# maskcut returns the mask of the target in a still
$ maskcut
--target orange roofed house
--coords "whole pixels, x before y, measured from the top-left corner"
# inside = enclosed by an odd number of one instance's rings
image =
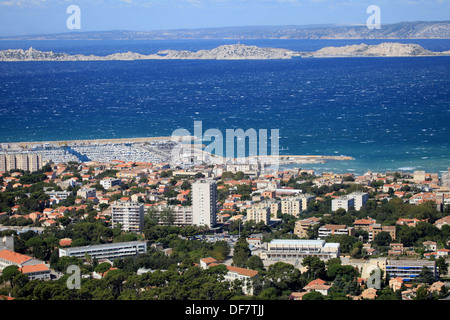
[[[50,274],[51,270],[45,265],[43,261],[36,259],[35,258],[8,250],[0,250],[0,269],[2,270],[7,267],[13,265],[18,266],[20,272],[24,273],[28,276],[30,280],[39,279],[46,280],[50,279]]]
[[[232,266],[226,266],[228,271],[224,278],[228,281],[232,282],[235,280],[239,280],[243,282],[242,290],[245,295],[253,295],[253,291],[252,280],[258,277],[258,271],[250,269],[241,268]],[[219,265],[219,264],[214,258],[208,257],[210,258],[205,258],[200,260],[200,267],[203,269],[207,269],[207,268]]]

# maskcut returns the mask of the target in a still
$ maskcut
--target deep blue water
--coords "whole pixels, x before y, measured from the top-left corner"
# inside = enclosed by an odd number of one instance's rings
[[[176,128],[185,128],[193,133],[195,121],[202,121],[204,130],[216,127],[225,133],[225,129],[280,129],[282,154],[348,155],[357,159],[350,162],[330,162],[324,165],[306,165],[302,167],[343,172],[381,171],[403,169],[409,171],[416,169],[438,172],[450,167],[450,108],[449,93],[450,57],[404,58],[329,58],[262,61],[170,61],[36,62],[0,63],[0,141],[5,142],[152,136],[170,136]],[[105,55],[115,52],[132,51],[149,54],[165,48],[191,50],[210,49],[231,41],[204,41],[0,41],[0,49],[32,47],[44,51]],[[379,43],[384,41],[304,40],[298,41],[273,40],[269,41],[245,41],[244,44],[287,48],[297,50],[316,50],[325,46],[361,43]],[[414,40],[429,50],[441,51],[450,49],[450,40]]]

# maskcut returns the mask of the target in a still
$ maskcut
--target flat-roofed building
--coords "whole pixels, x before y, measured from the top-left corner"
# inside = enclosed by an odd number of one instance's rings
[[[279,212],[281,208],[281,204],[280,201],[273,199],[268,199],[254,205],[255,206],[260,206],[265,207],[265,206],[269,207],[270,211],[270,215],[272,218],[276,218],[278,213]]]
[[[302,259],[309,256],[315,256],[325,260],[333,258],[339,258],[340,254],[340,243],[327,243],[323,240],[295,240],[277,239],[271,241],[268,245],[267,250],[263,251],[260,257],[263,259],[270,259],[291,260]]]
[[[113,187],[121,184],[121,180],[119,179],[110,178],[107,178],[100,180],[100,185],[106,190],[107,190]]]
[[[350,193],[348,196],[354,199],[354,206],[355,210],[359,211],[362,207],[366,206],[369,197],[368,193],[360,192],[352,192],[354,193]]]
[[[51,200],[64,200],[73,195],[73,192],[69,191],[45,191],[45,194],[49,195]]]
[[[369,235],[369,241],[373,241],[376,236],[381,232],[386,232],[390,235],[392,240],[395,240],[396,238],[396,227],[394,226],[381,226],[381,224],[375,223],[371,225],[370,226],[368,231]]]
[[[144,225],[144,204],[136,202],[125,202],[119,202],[111,206],[111,218],[113,226],[120,226],[122,231],[128,232],[132,232],[141,233],[143,229]]]
[[[193,225],[193,210],[192,206],[170,205],[171,206],[162,205],[160,206],[156,206],[150,209],[151,212],[157,216],[154,218],[158,218],[158,225],[165,225],[166,221],[164,219],[160,219],[160,214],[166,210],[168,210],[167,214],[172,214],[171,221],[172,225],[177,226],[181,226],[179,227]]]
[[[315,217],[305,219],[296,221],[295,223],[294,232],[299,238],[307,238],[308,236],[307,234],[308,230],[318,224],[319,224],[320,219]]]
[[[38,154],[32,153],[18,153],[16,154],[4,154],[0,155],[0,172],[6,172],[18,169],[26,171],[34,172],[40,170],[42,167],[42,156]]]
[[[346,226],[347,225],[340,225],[326,224],[318,229],[318,238],[323,239],[331,235],[347,235],[354,236],[354,228]]]
[[[87,253],[91,258],[104,259],[109,259],[111,260],[119,258],[123,258],[129,256],[133,256],[147,252],[147,243],[143,241],[134,241],[130,242],[114,243],[107,244],[93,245],[77,247],[61,248],[59,250],[59,257],[67,256],[72,257],[84,258]]]
[[[351,208],[355,206],[355,199],[349,196],[342,196],[331,200],[333,201],[332,202],[332,210],[333,212],[336,211],[341,208],[347,211]]]
[[[77,196],[79,196],[84,199],[87,199],[92,197],[96,197],[96,189],[94,188],[87,188],[86,187],[79,189],[77,192]]]
[[[301,199],[297,197],[287,197],[281,200],[281,213],[289,215],[296,216],[302,211],[302,199]]]
[[[200,226],[205,225],[203,226],[213,227],[216,225],[217,213],[217,183],[213,180],[206,179],[202,179],[193,183],[192,186],[193,225]]]
[[[256,205],[248,209],[247,210],[247,220],[252,220],[256,222],[254,223],[258,223],[262,221],[266,224],[269,224],[271,215],[270,207],[266,206],[262,206]]]
[[[429,268],[435,278],[438,279],[438,270],[435,261],[419,260],[396,260],[388,259],[386,265],[386,272],[391,279],[394,278],[399,277],[403,279],[403,281],[410,281],[414,280],[419,277],[419,276],[422,271],[423,267]]]

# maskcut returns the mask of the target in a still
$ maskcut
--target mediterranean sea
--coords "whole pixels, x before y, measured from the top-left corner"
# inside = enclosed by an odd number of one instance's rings
[[[203,130],[214,128],[224,132],[228,129],[280,129],[280,154],[305,155],[344,155],[354,157],[354,161],[330,161],[324,164],[304,164],[302,168],[324,171],[364,173],[369,170],[383,172],[389,170],[440,172],[450,167],[450,57],[405,57],[401,58],[295,58],[291,60],[252,60],[224,61],[198,60],[96,61],[64,62],[0,62],[0,142],[11,142],[170,136],[175,129],[184,128],[193,133],[195,121],[202,121]],[[232,40],[156,40],[152,41],[0,41],[0,50],[32,47],[37,50],[81,54],[103,55],[130,51],[147,54],[166,49],[198,51],[236,42]],[[312,51],[328,46],[340,46],[348,44],[377,44],[388,40],[244,40],[242,44],[291,49],[301,51]],[[416,43],[432,51],[450,50],[450,40],[389,40],[395,42]]]

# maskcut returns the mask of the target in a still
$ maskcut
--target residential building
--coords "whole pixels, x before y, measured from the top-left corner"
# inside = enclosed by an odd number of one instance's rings
[[[354,221],[353,226],[354,224],[355,229],[365,231],[369,231],[371,225],[377,222],[376,221],[375,219],[368,218],[366,219],[361,219]]]
[[[122,231],[141,233],[143,229],[144,225],[144,204],[136,202],[119,202],[112,205],[111,210],[111,220],[113,226],[120,226]]]
[[[388,255],[391,255],[398,256],[404,253],[405,251],[405,249],[403,243],[391,243],[390,246],[390,250],[388,251]]]
[[[302,288],[308,292],[316,291],[318,292],[325,296],[327,296],[331,288],[331,285],[327,285],[325,281],[320,279],[315,279],[309,283],[304,287]]]
[[[245,295],[253,295],[254,290],[253,287],[253,279],[258,278],[258,271],[250,269],[236,267],[234,266],[227,266],[228,271],[224,278],[226,280],[232,282],[238,280],[242,282],[242,290]]]
[[[6,267],[13,265],[20,267],[31,265],[41,264],[44,262],[42,261],[34,258],[30,256],[25,255],[9,250],[5,249],[0,251],[0,270],[2,270]]]
[[[355,207],[355,200],[353,197],[347,196],[342,196],[331,200],[333,201],[332,202],[332,212],[337,211],[337,210],[342,208],[343,209],[347,212],[350,208]]]
[[[434,225],[439,229],[443,228],[441,227],[445,225],[450,225],[450,215],[449,215],[447,216],[446,216],[442,218],[435,221]]]
[[[394,226],[381,226],[381,224],[373,223],[375,224],[370,225],[369,228],[368,232],[369,234],[369,241],[372,242],[379,232],[385,232],[389,233],[393,241],[394,240],[396,239],[396,227]]]
[[[16,154],[0,154],[0,172],[6,172],[17,169],[27,171],[34,172],[42,169],[42,156],[38,154],[30,153],[20,153]]]
[[[122,184],[120,179],[109,178],[105,178],[105,179],[100,180],[100,185],[106,190],[107,190],[114,186]]]
[[[299,220],[295,222],[294,233],[295,234],[300,238],[306,238],[308,237],[307,233],[309,229],[318,224],[319,224],[320,219],[315,217],[311,217],[303,220]]]
[[[241,281],[242,285],[242,290],[245,295],[253,295],[253,279],[256,279],[258,276],[258,271],[250,269],[241,268],[233,266],[226,266],[228,271],[224,276],[224,280],[228,281],[233,282],[237,280]],[[203,269],[207,269],[211,267],[219,265],[216,259],[209,257],[200,260],[200,267]]]
[[[26,265],[19,268],[19,271],[24,274],[27,275],[29,280],[50,280],[51,278],[51,269],[48,267],[43,263],[39,264],[33,265]]]
[[[294,260],[303,258],[309,256],[316,256],[322,259],[327,260],[333,258],[338,258],[340,255],[340,243],[327,243],[323,240],[293,240],[277,239],[272,241],[267,245],[267,249],[260,254],[261,259],[269,259]]]
[[[413,181],[416,183],[421,183],[426,180],[426,172],[421,170],[417,171],[414,171],[413,177]]]
[[[438,258],[442,257],[447,258],[450,254],[450,249],[439,249],[436,251],[437,255],[436,253],[436,258]]]
[[[349,227],[345,225],[340,225],[326,224],[318,229],[318,237],[319,239],[323,239],[330,235],[349,235],[354,236],[354,229],[353,227]]]
[[[153,213],[159,216],[160,213],[164,210],[168,209],[173,213],[172,220],[172,224],[175,226],[184,226],[193,225],[193,210],[192,206],[183,206],[179,205],[167,206],[155,206],[154,209],[155,209]],[[163,225],[165,221],[158,220],[158,225]]]
[[[426,241],[424,242],[423,243],[424,247],[426,251],[430,251],[435,252],[437,249],[437,243],[433,241]]]
[[[399,277],[403,279],[403,281],[411,281],[418,277],[422,271],[423,266],[429,268],[433,275],[437,280],[438,276],[438,270],[435,261],[419,260],[396,260],[388,259],[386,266],[386,272],[390,278],[394,278]]]
[[[296,216],[302,211],[302,204],[303,202],[301,198],[297,197],[287,197],[281,200],[281,213],[284,214]]]
[[[57,203],[62,200],[66,200],[69,197],[73,195],[73,192],[69,191],[45,191],[45,195],[46,194],[50,196],[50,200],[56,200],[57,202]]]
[[[193,225],[202,226],[214,227],[216,225],[217,213],[217,184],[214,180],[202,179],[197,181],[192,184],[193,221]]]
[[[257,205],[265,206],[269,207],[270,211],[270,215],[272,218],[276,218],[278,213],[281,209],[281,205],[280,201],[273,199],[263,200],[260,204]]]
[[[360,192],[354,192],[348,195],[348,196],[354,199],[354,206],[355,210],[359,211],[362,207],[366,206],[369,197],[368,193]]]
[[[255,205],[248,209],[247,210],[247,221],[252,220],[256,222],[254,223],[258,223],[262,221],[266,224],[270,223],[271,212],[269,207],[267,206]]]
[[[133,242],[109,243],[110,244],[93,245],[77,247],[59,248],[59,257],[65,256],[82,258],[84,259],[86,254],[92,258],[101,259],[107,259],[111,260],[131,256],[135,256],[139,254],[147,253],[147,243],[144,241],[131,241]]]
[[[94,188],[87,188],[86,187],[79,189],[77,192],[77,196],[79,196],[84,199],[87,199],[91,197],[96,197],[96,189]]]

